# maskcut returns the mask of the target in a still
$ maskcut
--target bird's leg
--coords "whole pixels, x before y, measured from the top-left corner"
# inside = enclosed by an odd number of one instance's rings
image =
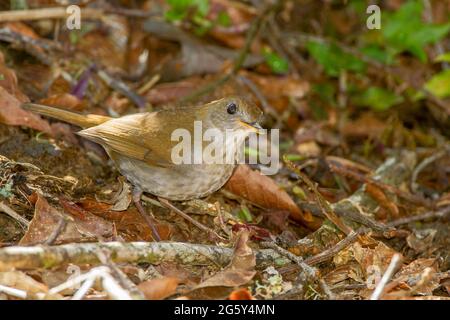
[[[161,238],[156,228],[153,218],[148,215],[141,202],[141,197],[143,193],[141,189],[134,187],[132,193],[132,198],[135,205],[141,215],[145,220],[147,224],[151,229],[153,238],[157,241],[161,241]]]
[[[204,225],[192,218],[181,210],[176,207],[172,204],[167,199],[159,197],[157,197],[160,203],[170,210],[174,211],[176,213],[185,219],[193,224],[200,229],[212,235],[221,240],[226,240],[215,232],[214,230]]]

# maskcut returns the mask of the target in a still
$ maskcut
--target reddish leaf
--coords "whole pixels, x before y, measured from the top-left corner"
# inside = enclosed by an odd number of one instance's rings
[[[286,192],[279,187],[272,179],[255,171],[251,170],[247,165],[239,165],[230,179],[225,186],[225,188],[233,193],[261,206],[266,208],[284,210],[289,211],[292,218],[310,227],[314,228],[316,225],[315,221],[310,213],[307,212],[303,213]]]
[[[162,278],[153,279],[142,282],[138,285],[138,289],[142,291],[148,300],[160,300],[170,296],[174,294],[179,283],[179,279],[174,277],[164,277]]]
[[[244,288],[240,288],[240,289],[233,291],[229,296],[229,300],[255,300],[255,299],[248,290],[249,289]]]
[[[55,232],[60,228],[59,232],[54,242],[58,243],[77,242],[98,237],[107,237],[112,235],[112,224],[102,219],[92,215],[86,215],[83,220],[76,218],[71,219],[49,204],[45,198],[38,194],[35,206],[35,212],[32,220],[26,233],[18,244],[24,245],[44,243]],[[63,220],[65,220],[65,225],[62,229],[60,226]]]

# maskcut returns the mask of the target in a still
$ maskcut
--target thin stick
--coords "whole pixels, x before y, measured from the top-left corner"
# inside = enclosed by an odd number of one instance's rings
[[[8,206],[3,202],[0,202],[0,211],[1,211],[5,213],[28,228],[30,223],[29,221],[24,218]]]
[[[304,262],[310,266],[326,261],[331,258],[357,240],[360,233],[359,232],[351,231],[346,237],[330,248],[325,250],[318,254],[312,257],[307,258]]]
[[[412,174],[410,187],[413,192],[417,192],[418,186],[416,182],[418,176],[423,169],[432,163],[439,159],[443,157],[447,154],[450,153],[450,145],[448,145],[442,150],[436,153],[429,157],[424,159],[421,163],[417,165]]]
[[[50,8],[44,8],[24,10],[2,11],[0,13],[0,21],[5,22],[38,20],[47,19],[63,19],[68,17],[69,15],[66,10],[66,7],[54,7]],[[101,19],[106,14],[113,14],[122,15],[139,18],[146,18],[154,14],[149,12],[144,12],[141,10],[136,10],[121,8],[100,9],[98,8],[81,8],[81,13],[80,15],[82,19]]]
[[[49,237],[45,240],[44,244],[46,245],[50,245],[54,243],[57,238],[64,229],[66,225],[66,221],[64,217],[61,217],[56,228],[53,230]]]
[[[412,222],[424,220],[434,218],[442,218],[446,216],[450,213],[450,206],[447,206],[440,210],[436,211],[431,211],[421,214],[408,217],[401,218],[390,222],[391,223],[388,223],[389,226],[394,227],[401,225],[407,224]]]
[[[26,299],[27,297],[27,292],[19,289],[9,287],[1,285],[0,286],[0,292],[6,293],[6,294],[17,298]]]
[[[332,171],[338,174],[343,175],[364,183],[369,183],[373,184],[382,189],[392,193],[414,204],[427,207],[431,207],[432,205],[431,203],[422,197],[405,192],[400,189],[389,184],[384,183],[374,179],[360,174],[353,171],[349,170],[341,165],[333,162],[328,162],[329,165]]]
[[[158,197],[158,200],[165,206],[169,209],[173,211],[185,219],[190,222],[201,230],[213,235],[218,239],[222,240],[226,240],[226,239],[217,234],[214,230],[204,225],[192,218],[181,210],[176,207],[173,205],[166,199]]]
[[[370,296],[370,300],[378,300],[381,296],[383,292],[386,285],[400,265],[402,260],[400,254],[394,254],[389,265],[387,269],[374,291],[371,297]]]
[[[294,163],[290,161],[285,157],[282,157],[284,161],[290,169],[294,171],[299,177],[310,189],[314,193],[317,202],[324,215],[340,230],[346,235],[350,234],[353,230],[344,223],[334,211],[327,201],[326,201],[318,191],[317,188],[311,180],[303,173],[297,167]]]
[[[297,264],[300,268],[304,271],[308,278],[313,279],[317,278],[316,277],[316,269],[305,263],[305,262],[302,257],[296,255],[279,246],[274,242],[264,241],[266,242],[261,242],[260,245],[264,247],[273,249],[281,255],[286,257]]]

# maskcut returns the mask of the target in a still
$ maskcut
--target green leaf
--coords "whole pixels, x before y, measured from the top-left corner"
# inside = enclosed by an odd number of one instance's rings
[[[5,79],[4,74],[0,73],[0,81]]]
[[[231,19],[227,12],[225,11],[221,11],[218,15],[216,19],[217,22],[220,26],[227,27],[231,25]]]
[[[308,51],[315,60],[321,65],[322,65],[327,75],[337,77],[344,70],[355,71],[353,72],[363,73],[366,68],[366,64],[362,61],[356,57],[350,54],[344,52],[337,46],[333,44],[327,44],[313,41],[309,41],[307,45]]]
[[[265,61],[274,73],[280,74],[284,74],[288,72],[289,70],[289,65],[287,61],[275,53],[268,50],[264,50],[263,52],[264,58],[265,56]]]
[[[442,54],[437,57],[436,57],[434,61],[437,62],[450,62],[450,52],[449,52]]]
[[[251,222],[253,221],[253,217],[247,207],[243,206],[241,206],[241,210],[239,211],[237,215],[240,220],[246,222]]]
[[[169,14],[169,19],[173,19],[180,20],[179,17],[182,16],[186,16],[187,12],[190,8],[196,8],[196,12],[202,16],[206,16],[209,10],[209,0],[166,0],[172,9],[167,12],[171,12],[169,13],[166,12],[166,19]]]
[[[441,25],[427,24],[422,21],[422,14],[423,8],[422,1],[407,1],[399,10],[394,13],[386,13],[382,15],[382,27],[381,31],[388,47],[396,54],[403,52],[409,52],[419,58],[422,62],[426,62],[427,58],[426,53],[424,49],[428,44],[437,42],[445,36],[450,30],[450,23]]]
[[[450,70],[445,70],[435,75],[427,82],[425,84],[424,88],[431,93],[437,97],[441,98],[445,98],[450,97]]]
[[[393,56],[386,50],[377,45],[368,45],[360,49],[361,53],[370,58],[374,60],[387,65],[392,63],[393,61]]]
[[[173,9],[166,11],[164,14],[165,19],[170,22],[179,21],[183,20],[185,17],[187,13],[187,11],[180,11]]]
[[[369,87],[366,91],[359,95],[354,98],[355,104],[366,107],[369,107],[375,111],[384,111],[399,103],[403,102],[403,98],[388,90],[378,87]]]

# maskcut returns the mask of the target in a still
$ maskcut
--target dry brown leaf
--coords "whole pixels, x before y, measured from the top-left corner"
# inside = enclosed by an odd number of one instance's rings
[[[230,179],[224,187],[231,192],[265,208],[272,209],[286,210],[289,211],[292,218],[304,224],[309,227],[316,228],[317,224],[311,214],[307,212],[302,212],[286,192],[277,185],[271,178],[253,170],[246,165],[239,165]]]
[[[372,183],[367,183],[365,189],[365,190],[373,199],[377,201],[380,206],[389,212],[392,218],[395,219],[399,217],[399,210],[396,204],[387,197],[383,190],[374,184]]]
[[[146,299],[151,300],[161,300],[166,298],[174,294],[179,283],[179,279],[174,277],[165,277],[161,278],[153,279],[142,282],[138,285],[138,289],[142,291]]]
[[[21,103],[18,99],[9,93],[2,87],[0,87],[0,122],[9,125],[20,126],[24,126],[40,131],[50,134],[52,134],[52,131],[47,121],[32,113],[28,111],[24,110],[20,107]]]
[[[41,283],[24,273],[19,271],[8,271],[6,272],[0,272],[0,284],[9,287],[25,291],[28,299],[40,299],[44,298],[51,299],[62,299],[62,295],[56,294],[48,295],[48,287]]]
[[[34,216],[27,231],[19,243],[21,245],[27,245],[43,243],[59,228],[59,232],[54,242],[56,243],[79,242],[88,239],[94,240],[98,237],[111,237],[113,232],[113,224],[88,212],[81,216],[70,217],[65,215],[49,204],[45,198],[38,194],[36,203]],[[65,226],[60,228],[63,218],[65,221]]]
[[[83,209],[88,211],[95,215],[103,218],[114,223],[117,230],[124,238],[127,241],[152,241],[152,231],[144,219],[134,207],[127,208],[128,210],[119,212],[111,210],[111,205],[106,203],[102,203],[92,199],[85,199],[80,202],[80,205]],[[158,223],[156,227],[162,240],[169,240],[173,232],[172,228],[167,224]]]
[[[256,265],[256,256],[252,249],[248,246],[249,234],[249,230],[243,230],[238,235],[232,260],[229,266],[201,283],[194,288],[195,289],[218,286],[231,287],[241,286],[249,282],[253,278],[256,273],[254,269]]]

